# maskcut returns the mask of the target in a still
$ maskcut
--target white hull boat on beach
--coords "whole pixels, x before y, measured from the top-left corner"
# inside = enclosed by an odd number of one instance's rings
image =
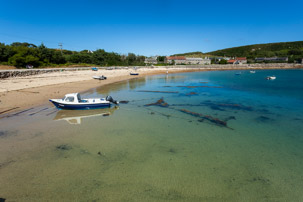
[[[57,108],[62,109],[78,110],[79,109],[94,109],[106,107],[110,107],[111,104],[117,104],[119,103],[110,96],[105,97],[107,98],[96,98],[82,99],[79,93],[72,93],[70,94],[66,94],[64,98],[62,99],[50,99],[49,101],[53,103]]]
[[[106,80],[108,78],[106,77],[102,75],[103,76],[92,76],[92,78],[100,80]]]

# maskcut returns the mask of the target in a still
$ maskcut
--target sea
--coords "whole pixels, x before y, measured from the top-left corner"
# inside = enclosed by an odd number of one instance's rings
[[[81,94],[83,98],[102,97],[110,95],[121,103],[108,108],[89,110],[58,110],[50,103],[16,112],[0,115],[0,198],[9,201],[230,201],[303,201],[303,69],[293,70],[258,70],[254,73],[245,70],[225,71],[210,71],[146,76],[91,89]],[[265,77],[275,75],[276,80],[266,80]]]

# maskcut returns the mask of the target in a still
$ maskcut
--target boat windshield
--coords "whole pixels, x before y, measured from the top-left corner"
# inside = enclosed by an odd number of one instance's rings
[[[80,94],[77,94],[78,103],[79,102],[81,102],[81,98]]]
[[[74,97],[67,97],[65,100],[65,101],[70,102],[74,102]]]

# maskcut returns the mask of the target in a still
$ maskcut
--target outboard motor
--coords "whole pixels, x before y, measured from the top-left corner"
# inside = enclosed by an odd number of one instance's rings
[[[106,99],[108,101],[115,104],[118,104],[118,101],[114,100],[111,96],[107,96]]]

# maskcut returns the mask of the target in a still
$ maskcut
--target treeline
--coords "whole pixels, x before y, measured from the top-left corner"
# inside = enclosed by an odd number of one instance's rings
[[[244,46],[237,47],[219,50],[211,52],[206,53],[208,54],[217,56],[238,57],[247,57],[247,59],[249,59],[254,60],[255,58],[266,57],[288,57],[288,62],[300,62],[303,57],[303,41],[297,41],[295,42],[286,42],[276,43],[260,44]]]
[[[127,55],[122,55],[112,52],[107,52],[103,49],[99,49],[95,51],[84,50],[79,52],[75,51],[52,49],[48,48],[43,44],[37,46],[33,44],[27,43],[22,43],[16,42],[9,45],[3,44],[5,43],[0,43],[0,64],[5,65],[10,65],[14,66],[18,68],[23,68],[27,66],[37,67],[58,66],[62,65],[83,64],[87,64],[103,66],[130,66],[135,65],[137,66],[144,65],[145,56],[140,56],[130,53]]]

